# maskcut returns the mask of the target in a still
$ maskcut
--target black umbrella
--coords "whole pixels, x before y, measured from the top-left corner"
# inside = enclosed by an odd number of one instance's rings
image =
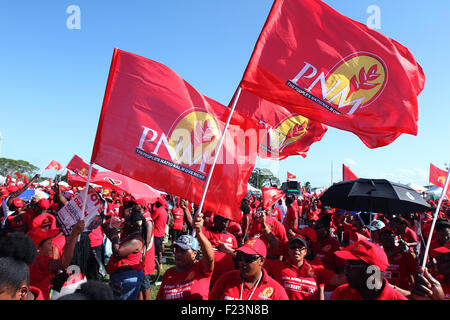
[[[323,205],[353,211],[361,211],[392,214],[424,212],[430,209],[429,205],[418,192],[407,186],[402,184],[394,183],[384,179],[367,179],[361,178],[359,179],[339,182],[334,184],[325,191],[320,198]]]

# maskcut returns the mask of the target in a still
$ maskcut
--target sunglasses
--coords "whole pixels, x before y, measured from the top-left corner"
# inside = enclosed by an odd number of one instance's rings
[[[304,246],[300,246],[296,245],[298,246],[294,245],[290,245],[288,248],[292,250],[298,250],[296,249],[301,250],[306,249],[306,247]]]
[[[258,260],[258,259],[262,257],[259,255],[251,255],[238,252],[236,256],[236,259],[239,261],[241,261],[248,264],[252,263]]]

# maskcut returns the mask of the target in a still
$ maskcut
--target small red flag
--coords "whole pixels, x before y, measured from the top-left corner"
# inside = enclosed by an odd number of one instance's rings
[[[441,169],[434,165],[430,163],[430,167],[429,182],[439,187],[444,187],[445,182],[447,175],[447,171]]]
[[[115,48],[92,155],[91,161],[105,168],[148,184],[155,188],[186,199],[199,205],[213,158],[229,112],[228,108],[198,92],[171,69],[155,61],[120,50]],[[204,201],[204,208],[239,222],[241,218],[240,202],[246,193],[248,181],[256,160],[256,151],[250,154],[245,151],[245,143],[240,143],[238,133],[255,126],[254,122],[240,119],[240,126],[229,125],[223,145],[218,157]],[[232,124],[238,119],[233,115]]]
[[[283,191],[275,187],[263,187],[262,190],[263,206],[264,210],[269,208],[273,205],[279,200],[285,196]]]
[[[275,0],[268,18],[260,35],[240,85],[242,89],[247,90],[264,99],[281,106],[292,112],[331,126],[355,133],[370,149],[390,144],[402,133],[417,135],[418,109],[417,97],[424,87],[425,77],[422,69],[408,49],[397,42],[363,24],[342,15],[322,1],[314,0]]]
[[[5,182],[7,186],[10,186],[12,183],[12,179],[10,175],[7,175]]]
[[[68,169],[74,172],[78,175],[86,179],[88,175],[89,165],[82,160],[83,159],[76,155],[75,154],[67,166],[67,170]],[[91,177],[93,177],[97,174],[98,170],[99,169],[96,169],[92,168],[91,175]]]
[[[287,177],[288,181],[290,179],[296,179],[296,176],[288,172],[287,173]]]
[[[24,184],[30,183],[29,182],[28,178],[25,174],[24,176]]]
[[[344,164],[343,165],[343,181],[351,180],[355,180],[359,178]]]
[[[61,164],[54,160],[51,160],[49,164],[45,167],[45,170],[49,170],[53,169],[58,171],[62,169],[64,167]]]
[[[17,180],[19,180],[24,176],[20,173],[18,172],[15,173],[15,174],[17,178]],[[17,182],[19,181],[15,181]]]

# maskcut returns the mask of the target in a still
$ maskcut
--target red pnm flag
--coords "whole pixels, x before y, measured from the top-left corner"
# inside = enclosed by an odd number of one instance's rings
[[[20,179],[22,179],[23,175],[21,173],[17,172],[15,174],[17,178],[16,184]]]
[[[58,171],[64,168],[63,167],[61,164],[54,160],[51,160],[49,164],[45,167],[45,170],[49,170],[53,169]]]
[[[89,165],[83,161],[83,159],[76,155],[74,155],[72,159],[70,161],[67,166],[67,170],[68,169],[74,172],[78,175],[86,179],[87,179],[88,175]],[[98,170],[99,169],[96,169],[92,168],[91,175],[91,177],[93,177],[97,174]]]
[[[201,94],[172,70],[162,64],[115,48],[92,155],[91,161],[105,168],[148,184],[157,189],[186,199],[199,205],[215,152],[230,110],[219,103]],[[255,128],[254,121],[248,121],[236,113],[229,126],[210,181],[203,208],[212,211],[238,222],[241,218],[240,202],[246,193],[248,181],[256,162],[256,152],[246,152],[247,142],[239,140],[244,137],[238,133]]]
[[[292,174],[289,172],[287,172],[287,177],[288,181],[290,179],[296,179],[296,176]]]
[[[339,13],[320,0],[275,0],[267,20],[260,35],[240,85],[242,89],[249,91],[262,98],[284,107],[290,111],[316,121],[344,130],[354,132],[370,149],[390,144],[402,133],[417,135],[418,109],[417,97],[424,87],[425,77],[422,69],[408,49],[397,42],[370,28]]]
[[[258,156],[262,158],[266,158],[276,160],[282,160],[289,156],[298,155],[306,157],[311,145],[315,142],[320,141],[327,130],[327,126],[321,123],[292,112],[283,107],[263,99],[248,91],[242,90],[236,105],[236,111],[258,122],[260,126],[258,133],[258,139],[259,143]]]
[[[7,186],[10,186],[12,183],[12,179],[10,175],[7,175],[5,182]]]
[[[442,188],[444,187],[445,182],[447,175],[447,171],[441,169],[434,165],[430,163],[430,168],[429,181],[430,183]]]
[[[275,187],[263,187],[262,190],[263,206],[264,210],[269,208],[273,205],[279,200],[285,196],[283,191]]]
[[[343,165],[343,181],[351,180],[355,180],[359,178],[344,164]]]

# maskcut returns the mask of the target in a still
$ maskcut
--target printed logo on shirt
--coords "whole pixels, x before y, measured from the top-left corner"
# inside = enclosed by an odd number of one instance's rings
[[[274,289],[272,287],[269,287],[265,288],[262,292],[262,294],[263,296],[268,298],[269,297],[274,293]]]

